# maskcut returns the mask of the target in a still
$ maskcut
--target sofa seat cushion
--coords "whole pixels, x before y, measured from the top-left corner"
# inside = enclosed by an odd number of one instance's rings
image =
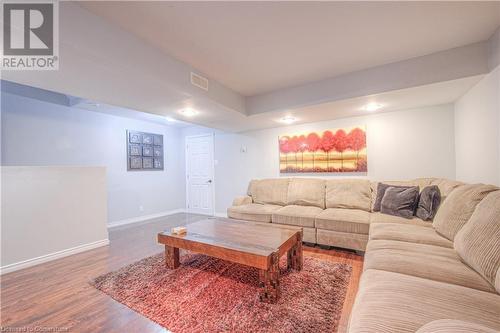
[[[370,229],[369,236],[370,240],[392,240],[405,242],[416,243],[438,246],[449,248],[453,248],[453,243],[447,239],[441,236],[432,228],[425,226],[407,224],[387,223],[376,223],[370,225]]]
[[[303,231],[303,236],[302,241],[305,242],[313,244],[317,243],[316,242],[316,228],[302,227]],[[285,225],[275,224],[278,226],[283,226]]]
[[[370,224],[377,223],[393,223],[400,224],[419,225],[428,227],[432,227],[432,223],[428,221],[424,221],[420,219],[415,217],[411,219],[408,219],[396,216],[385,214],[379,212],[375,212],[370,214]]]
[[[397,273],[370,269],[363,273],[360,285],[350,319],[349,332],[354,333],[362,332],[395,333],[415,332],[423,325],[435,320],[444,319],[454,319],[467,321],[495,329],[500,329],[500,295],[464,287]]]
[[[365,251],[368,240],[368,235],[364,234],[350,233],[340,232],[331,230],[317,229],[317,242],[318,244],[331,246],[349,249],[360,251]]]
[[[315,244],[316,242],[316,229],[314,228],[302,227],[303,233],[303,239],[302,237],[303,242],[305,242]],[[293,226],[291,226],[279,224],[274,224],[275,227],[284,228],[284,229],[289,228],[296,228]],[[269,222],[260,222],[252,221],[248,223],[254,223],[260,225],[269,225]]]
[[[320,213],[316,218],[315,224],[316,228],[344,232],[364,234],[368,234],[369,230],[369,217],[370,213],[362,210],[356,209],[328,208]]]
[[[291,225],[306,227],[314,227],[314,223],[316,216],[320,214],[323,210],[321,208],[310,206],[306,206],[290,205],[281,208],[272,214],[272,223]]]
[[[377,240],[370,240],[367,246],[364,264],[364,270],[375,269],[415,276],[441,282],[458,285],[475,289],[494,293],[495,289],[479,274],[461,261],[454,249],[427,245],[395,241]]]
[[[445,319],[436,320],[422,326],[416,333],[498,333],[498,331],[485,326],[474,323],[459,320]]]
[[[229,207],[227,212],[229,217],[234,219],[247,220],[261,222],[271,222],[272,217],[272,213],[282,208],[282,206],[274,205],[268,205],[252,203],[250,204]]]

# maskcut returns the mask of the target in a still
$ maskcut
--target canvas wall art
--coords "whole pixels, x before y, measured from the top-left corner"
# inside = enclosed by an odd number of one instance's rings
[[[329,173],[358,172],[363,173],[367,172],[366,130],[365,126],[358,126],[354,127],[322,131],[318,132],[298,133],[279,136],[279,155],[280,173]]]
[[[147,133],[136,131],[127,131],[127,170],[132,171],[149,170],[147,171],[164,170],[163,155],[163,135],[157,134]]]

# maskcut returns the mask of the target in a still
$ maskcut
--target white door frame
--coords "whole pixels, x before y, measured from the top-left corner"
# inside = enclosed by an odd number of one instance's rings
[[[204,137],[210,137],[212,141],[212,150],[213,148],[212,157],[212,161],[211,165],[212,171],[212,209],[211,216],[215,216],[215,157],[215,133],[206,133],[208,134],[203,134],[186,136],[184,141],[185,163],[185,169],[186,191],[186,201],[185,206],[188,213],[190,212],[189,203],[189,190],[188,169],[189,171],[188,164],[188,152],[187,154],[188,147],[188,143],[189,139]]]

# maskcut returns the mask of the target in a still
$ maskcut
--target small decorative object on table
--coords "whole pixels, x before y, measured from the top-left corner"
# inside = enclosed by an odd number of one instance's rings
[[[187,231],[186,227],[178,226],[180,227],[175,227],[171,229],[171,233],[174,234],[179,235],[186,234],[187,232]]]

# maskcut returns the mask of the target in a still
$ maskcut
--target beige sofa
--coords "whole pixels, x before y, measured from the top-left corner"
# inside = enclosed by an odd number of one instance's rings
[[[441,206],[434,220],[432,228],[399,224],[375,223],[370,226],[370,238],[366,250],[362,277],[350,319],[349,332],[441,332],[491,332],[500,330],[500,189],[491,186],[483,185],[463,185],[454,190]]]
[[[238,198],[228,212],[229,217],[250,220],[257,220],[263,223],[278,223],[300,225],[304,227],[304,240],[317,243],[366,250],[362,277],[349,323],[349,333],[372,332],[409,332],[432,333],[473,332],[491,333],[500,331],[500,189],[494,186],[479,184],[464,184],[442,179],[419,179],[395,184],[413,184],[422,187],[433,184],[438,185],[445,198],[432,222],[428,222],[417,219],[407,220],[372,212],[371,206],[376,194],[376,184],[361,180],[322,180],[277,179],[252,181],[249,187],[249,196]],[[322,189],[320,182],[324,182],[325,202],[321,201],[317,191]],[[369,192],[371,200],[365,199]]]
[[[430,222],[416,218],[409,220],[372,211],[373,202],[376,195],[377,182],[359,179],[330,179],[292,178],[252,180],[249,185],[247,196],[239,197],[234,200],[233,204],[227,211],[228,217],[236,219],[278,224],[301,226],[304,231],[304,242],[345,248],[361,251],[365,250],[368,239],[370,224],[382,222],[409,225],[432,226]],[[436,185],[440,187],[441,193],[445,196],[462,183],[445,179],[423,178],[410,181],[398,182],[384,182],[399,185],[415,185],[422,188],[428,185]]]

